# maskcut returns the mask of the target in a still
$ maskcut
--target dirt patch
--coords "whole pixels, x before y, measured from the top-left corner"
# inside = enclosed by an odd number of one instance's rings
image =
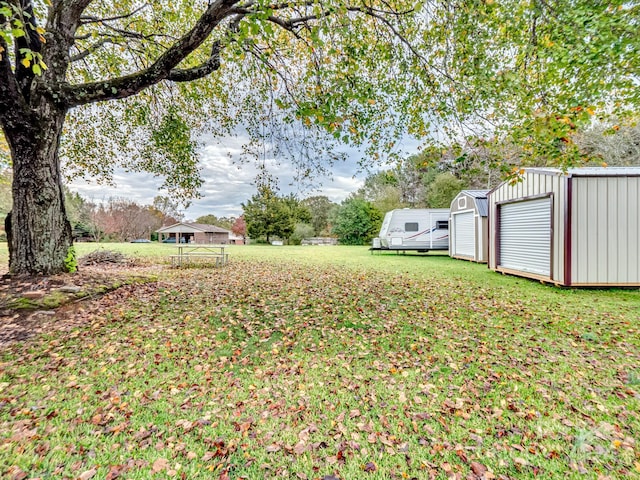
[[[68,328],[69,321],[78,322],[78,316],[72,314],[76,306],[87,300],[94,299],[120,288],[156,282],[161,266],[133,266],[129,264],[109,264],[105,265],[83,266],[76,273],[36,277],[17,277],[6,275],[0,277],[0,347],[9,343],[22,340],[52,329],[52,324],[57,328]]]

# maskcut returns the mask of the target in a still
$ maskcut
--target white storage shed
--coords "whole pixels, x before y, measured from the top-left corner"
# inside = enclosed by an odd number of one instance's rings
[[[481,263],[486,263],[488,258],[488,205],[487,194],[490,190],[463,190],[452,201],[450,210],[449,227],[449,255],[454,258],[469,260]]]
[[[562,170],[550,168],[526,168],[521,182],[513,183],[505,182],[489,192],[489,269],[542,280],[565,286],[640,286],[640,167],[596,167]]]

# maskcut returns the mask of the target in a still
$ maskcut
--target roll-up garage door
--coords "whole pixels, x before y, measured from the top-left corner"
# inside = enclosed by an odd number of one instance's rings
[[[473,210],[468,212],[453,214],[454,232],[454,255],[468,257],[475,259],[475,235],[474,214]]]
[[[500,205],[499,212],[500,229],[499,234],[499,267],[542,275],[549,277],[551,260],[551,197]]]

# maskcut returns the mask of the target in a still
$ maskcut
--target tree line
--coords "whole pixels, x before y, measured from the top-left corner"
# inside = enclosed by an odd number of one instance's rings
[[[292,244],[297,244],[310,237],[335,237],[343,244],[368,244],[378,233],[384,213],[397,208],[448,208],[453,198],[463,189],[491,189],[507,177],[518,173],[522,165],[545,166],[550,164],[544,156],[536,155],[521,145],[470,136],[464,143],[453,143],[445,148],[432,147],[398,161],[393,166],[368,174],[361,188],[338,205],[324,196],[312,196],[300,199],[293,195],[279,196],[275,187],[260,184],[256,193],[242,205],[243,215],[237,218],[207,214],[196,219],[197,223],[215,225],[227,229],[240,236],[268,242],[275,238],[283,239]],[[142,205],[126,198],[112,198],[100,203],[90,201],[64,187],[65,204],[75,240],[128,241],[139,238],[155,239],[155,231],[161,227],[184,220],[177,203],[164,196],[156,196],[151,205]],[[640,126],[636,124],[599,123],[575,132],[571,140],[585,165],[631,166],[640,164]],[[11,209],[11,169],[0,169],[0,224]]]
[[[510,177],[516,179],[523,166],[547,166],[554,165],[547,157],[519,144],[470,136],[461,143],[452,143],[446,147],[432,147],[398,161],[391,167],[369,174],[366,178],[363,186],[339,204],[332,203],[327,197],[319,196],[298,200],[292,195],[279,197],[270,186],[260,186],[257,193],[243,205],[249,236],[254,239],[263,239],[268,242],[273,236],[295,243],[312,236],[334,236],[343,244],[368,244],[378,234],[384,213],[399,208],[449,208],[454,197],[463,189],[491,189]],[[625,166],[640,165],[640,126],[634,123],[619,125],[615,123],[604,124],[598,123],[587,129],[578,130],[572,135],[571,142],[581,166]]]

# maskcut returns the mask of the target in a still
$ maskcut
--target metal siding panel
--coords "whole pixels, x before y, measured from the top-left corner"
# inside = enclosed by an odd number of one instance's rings
[[[498,219],[497,214],[497,203],[501,201],[504,197],[504,190],[508,187],[503,183],[494,190],[489,197],[489,230],[488,234],[489,242],[489,250],[488,267],[494,270],[497,266],[497,256],[496,247],[497,243],[496,232],[497,223]]]
[[[606,258],[606,280],[609,284],[615,282],[618,277],[618,265],[616,260],[617,238],[619,232],[618,228],[617,215],[614,209],[616,204],[617,190],[617,183],[615,178],[606,178],[605,182],[607,186],[607,193],[606,202],[601,206],[603,214],[606,216],[608,226],[606,234],[606,245],[602,255]]]
[[[585,219],[587,224],[587,228],[584,232],[585,254],[586,255],[585,262],[586,269],[585,281],[589,281],[590,278],[596,278],[597,268],[597,251],[598,237],[596,232],[599,224],[597,205],[598,205],[597,186],[597,182],[591,181],[582,182],[585,193],[586,199]]]
[[[593,182],[590,182],[586,179],[581,178],[573,181],[578,182],[584,192],[585,202],[582,207],[584,211],[583,219],[585,226],[581,230],[582,237],[584,248],[584,259],[582,281],[586,281],[594,275],[595,267],[595,253],[592,258],[592,250],[595,250],[594,244],[597,244],[597,237],[595,233],[597,226],[597,196],[595,192],[596,186]]]
[[[588,192],[588,210],[590,214],[589,229],[587,233],[588,237],[587,241],[589,254],[588,265],[587,282],[594,282],[598,277],[598,269],[599,234],[598,230],[606,230],[606,224],[601,224],[599,229],[600,220],[598,206],[601,196],[599,183],[597,179],[587,178],[585,182],[585,187]]]
[[[454,254],[471,258],[475,260],[476,258],[475,218],[474,211],[469,211],[453,215],[454,231]]]
[[[599,196],[598,189],[598,184],[596,179],[587,178],[583,179],[579,179],[587,192],[588,229],[585,233],[587,238],[585,239],[587,251],[587,272],[585,281],[588,282],[597,277],[597,267],[598,263],[597,259],[598,247],[598,207],[597,209]],[[603,224],[602,229],[606,228]]]
[[[554,279],[559,280],[565,283],[567,279],[565,271],[565,257],[567,253],[565,250],[565,240],[567,233],[565,230],[566,221],[565,223],[566,208],[568,203],[567,195],[568,193],[567,189],[568,181],[566,177],[562,176],[553,176],[553,181],[554,185],[553,189],[554,195],[553,205],[554,209],[553,222],[553,241],[552,254],[554,265],[552,270],[554,273]]]
[[[509,269],[543,275],[550,276],[551,241],[551,202],[549,198],[534,200],[502,205],[499,210],[500,220],[500,266]]]
[[[482,217],[487,217],[488,215],[488,208],[487,199],[485,198],[477,198],[475,202],[476,208],[478,212],[478,214]]]
[[[480,256],[479,261],[486,262],[488,261],[488,239],[489,217],[484,217],[480,219],[479,226],[479,242],[480,250],[479,248]]]
[[[640,178],[629,178],[628,187],[628,203],[626,207],[626,212],[628,228],[628,236],[627,240],[629,248],[627,267],[629,270],[629,281],[635,283],[640,283],[640,199],[639,195],[640,185]]]
[[[572,265],[572,282],[577,283],[586,282],[588,277],[589,263],[589,233],[590,229],[589,200],[588,191],[585,180],[581,178],[573,180],[574,197],[572,223],[572,247],[574,254]]]
[[[495,267],[494,262],[494,258],[495,256],[492,250],[495,244],[495,240],[494,236],[496,215],[495,214],[495,201],[496,193],[494,190],[488,197],[488,218],[487,216],[488,224],[487,236],[488,244],[488,250],[487,265],[489,269],[493,269]]]
[[[617,265],[617,274],[618,282],[625,283],[629,282],[629,271],[624,261],[628,256],[628,224],[625,220],[628,203],[627,192],[628,182],[626,178],[616,178],[616,201],[613,213],[616,215],[616,219],[618,226],[618,232],[616,245],[615,258]]]
[[[598,273],[596,278],[606,282],[608,282],[609,270],[606,254],[606,249],[609,248],[608,243],[610,221],[607,217],[606,205],[609,198],[609,191],[607,178],[597,179],[599,185],[598,189],[599,195],[599,199],[597,207],[598,214],[598,218],[602,227],[597,229],[598,235],[597,262],[597,267]]]
[[[586,285],[627,284],[636,285],[640,283],[640,245],[638,241],[640,233],[640,178],[634,177],[602,178],[574,177],[574,184],[576,203],[574,213],[574,245],[576,254],[573,269],[575,276],[574,283]]]
[[[553,235],[551,239],[551,254],[552,270],[554,273],[554,279],[562,282],[564,281],[563,268],[562,262],[564,258],[563,251],[559,242],[562,238],[562,221],[564,214],[562,209],[564,205],[563,200],[563,190],[560,186],[561,179],[565,178],[554,175],[545,175],[545,192],[554,192],[554,200],[552,204],[552,219],[551,217]]]
[[[459,194],[455,196],[451,203],[450,208],[450,213],[453,214],[453,213],[458,211],[459,210],[459,206],[458,205],[461,200],[466,201],[467,197],[467,195],[463,193],[465,192],[460,192]]]

